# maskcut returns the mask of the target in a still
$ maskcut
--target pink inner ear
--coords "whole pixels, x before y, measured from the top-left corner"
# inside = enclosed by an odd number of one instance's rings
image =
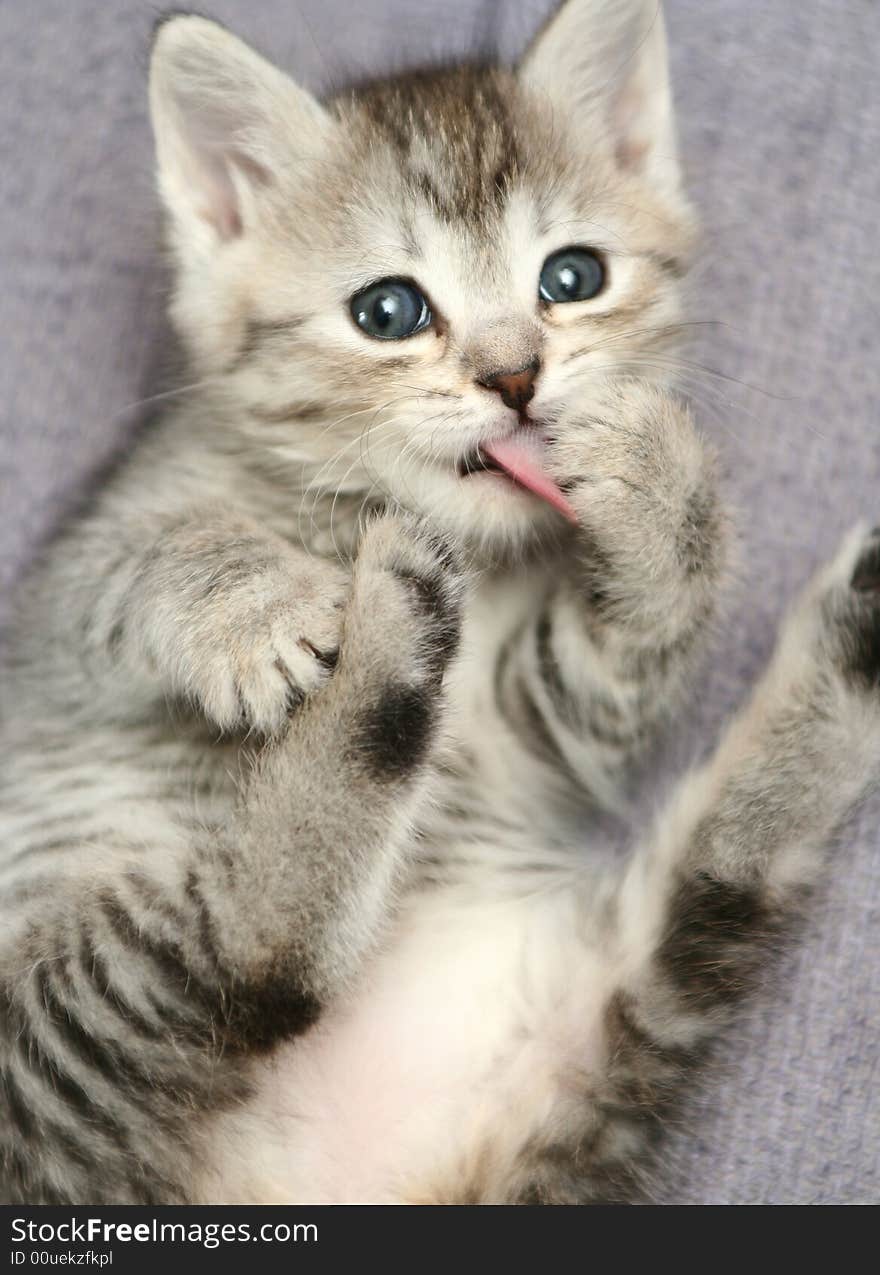
[[[204,205],[199,208],[199,216],[214,228],[221,239],[226,241],[239,237],[242,232],[242,223],[237,208],[222,202],[217,202],[211,205]]]
[[[238,151],[230,150],[219,151],[215,149],[214,155],[204,155],[201,166],[201,185],[208,188],[205,199],[199,209],[199,215],[215,228],[221,239],[225,241],[241,236],[243,226],[235,184],[230,173],[233,166],[243,173],[252,186],[266,186],[270,180],[267,170],[251,158]]]
[[[643,168],[649,151],[648,142],[640,141],[636,138],[628,138],[619,141],[615,149],[615,157],[620,167],[629,170],[639,170]]]
[[[619,97],[614,107],[613,120],[616,137],[615,156],[620,166],[625,169],[638,170],[643,167],[650,148],[646,122],[644,115],[649,108],[649,104],[639,82],[629,84]]]
[[[193,185],[201,188],[198,209],[199,216],[215,229],[220,238],[225,241],[238,237],[243,229],[236,190],[229,171],[229,156],[215,149],[213,154],[207,149],[193,159],[192,172]]]

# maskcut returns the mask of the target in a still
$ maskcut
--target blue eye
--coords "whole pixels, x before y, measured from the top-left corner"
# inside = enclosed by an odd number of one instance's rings
[[[605,269],[597,255],[588,249],[570,247],[552,254],[545,261],[541,271],[539,283],[539,295],[545,302],[558,303],[579,301],[595,297],[602,289],[605,282]]]
[[[431,311],[425,298],[413,284],[401,279],[390,278],[376,282],[354,295],[350,302],[350,310],[355,323],[369,336],[383,340],[398,340],[406,338],[427,327],[432,321]]]

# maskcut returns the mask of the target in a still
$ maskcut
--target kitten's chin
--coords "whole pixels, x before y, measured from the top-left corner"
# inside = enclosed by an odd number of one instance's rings
[[[392,495],[400,504],[438,526],[481,556],[493,559],[524,550],[555,532],[563,532],[567,524],[559,512],[530,491],[518,486],[504,474],[487,471],[467,475],[430,473],[409,476]]]

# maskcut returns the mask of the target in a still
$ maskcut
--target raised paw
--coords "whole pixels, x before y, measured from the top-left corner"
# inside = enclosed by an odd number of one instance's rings
[[[661,389],[636,380],[614,380],[597,389],[587,411],[570,413],[554,426],[550,455],[551,467],[568,492],[570,500],[588,526],[616,526],[626,535],[633,534],[627,525],[635,518],[650,516],[651,526],[642,526],[642,537],[656,536],[658,528],[676,539],[689,534],[693,538],[713,517],[715,506],[712,466],[707,461],[707,450],[694,428],[690,413],[680,400]],[[688,544],[676,545],[680,552],[689,552]]]
[[[144,577],[141,596],[134,602],[141,624],[126,623],[124,633],[141,634],[137,644],[164,676],[174,698],[189,702],[220,730],[271,735],[280,731],[303,699],[325,683],[335,663],[351,580],[349,572],[335,564],[310,557],[279,540],[220,522],[182,528],[169,535]]]
[[[617,379],[598,387],[587,409],[566,414],[553,426],[549,449],[549,465],[578,516],[580,538],[590,591],[621,615],[641,616],[648,624],[686,606],[688,612],[707,611],[724,565],[726,549],[726,519],[718,498],[714,458],[695,430],[689,411],[679,399],[657,387],[635,380]]]
[[[871,530],[859,525],[846,537],[834,558],[817,572],[786,622],[784,647],[790,651],[809,650],[815,653],[822,665],[842,678],[850,689],[875,692],[880,685],[880,527]]]
[[[880,527],[868,532],[856,531],[844,547],[842,569],[848,573],[848,588],[840,591],[830,608],[839,640],[843,669],[856,683],[875,691],[880,685]]]
[[[402,514],[378,519],[368,528],[359,550],[356,571],[360,587],[358,601],[377,590],[394,613],[402,608],[401,629],[398,634],[402,654],[404,632],[409,639],[406,658],[413,660],[413,674],[421,668],[428,677],[441,675],[458,647],[465,573],[459,552],[450,540],[417,519]]]
[[[874,527],[861,546],[850,580],[851,587],[859,593],[880,594],[880,527]]]
[[[337,661],[344,606],[351,585],[348,576],[333,564],[322,563],[309,581],[280,570],[275,581],[264,580],[245,597],[227,598],[218,632],[206,634],[190,690],[209,718],[225,729],[243,729],[267,736],[278,732],[306,697],[324,685]]]
[[[431,529],[406,515],[383,517],[370,525],[364,535],[355,566],[351,601],[346,612],[338,672],[334,685],[352,754],[376,778],[399,779],[420,766],[438,732],[442,710],[442,676],[458,646],[465,577],[455,548]]]

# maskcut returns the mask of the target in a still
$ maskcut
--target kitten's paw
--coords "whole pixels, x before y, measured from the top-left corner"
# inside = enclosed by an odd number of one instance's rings
[[[858,526],[845,540],[835,559],[818,576],[813,589],[819,596],[826,646],[849,682],[859,688],[874,691],[880,689],[880,527],[869,530]]]
[[[723,569],[726,549],[726,519],[718,497],[714,458],[697,433],[688,409],[676,397],[656,387],[634,380],[615,380],[599,389],[588,413],[568,413],[553,428],[549,449],[549,465],[577,514],[590,587],[611,605],[618,604],[627,611],[634,607],[677,606],[685,592],[712,591]]]
[[[554,427],[550,447],[550,466],[586,525],[614,528],[628,538],[634,520],[643,539],[657,534],[657,529],[677,536],[683,523],[689,525],[693,536],[714,515],[715,489],[706,481],[712,477],[705,446],[696,431],[688,408],[674,396],[644,382],[620,380],[606,383],[597,393],[588,413],[569,413]]]
[[[850,586],[859,593],[880,595],[880,527],[874,527],[870,533],[860,542],[858,555],[850,579]]]
[[[266,736],[277,734],[306,697],[321,687],[332,672],[337,656],[345,606],[351,586],[350,574],[334,564],[316,560],[308,564],[281,555],[250,571],[221,573],[216,588],[204,598],[181,628],[173,656],[173,683],[178,693],[191,701],[222,731],[252,732]]]
[[[458,647],[465,580],[455,549],[426,527],[407,516],[386,516],[371,524],[364,535],[355,566],[351,600],[346,612],[338,671],[331,690],[339,709],[340,725],[351,760],[375,779],[400,781],[419,769],[439,734],[443,713],[443,674]]]
[[[466,576],[460,555],[453,543],[419,520],[405,513],[380,517],[368,527],[361,542],[355,569],[355,587],[346,627],[347,642],[356,627],[371,634],[366,640],[373,649],[373,663],[378,659],[407,676],[433,678],[441,675],[457,649]]]

